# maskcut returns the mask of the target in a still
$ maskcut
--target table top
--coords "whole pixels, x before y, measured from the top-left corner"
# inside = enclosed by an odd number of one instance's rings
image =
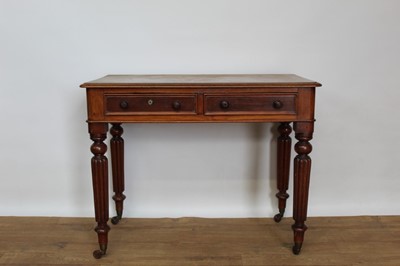
[[[84,83],[79,87],[86,88],[120,88],[150,86],[173,86],[177,87],[182,86],[204,86],[213,87],[234,85],[239,86],[251,86],[274,87],[318,87],[322,84],[293,74],[241,74],[219,75],[174,75],[168,74],[166,75],[108,75],[99,79]]]

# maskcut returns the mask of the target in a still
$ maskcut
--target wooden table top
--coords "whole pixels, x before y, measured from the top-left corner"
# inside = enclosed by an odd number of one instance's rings
[[[317,82],[292,74],[242,74],[238,75],[234,74],[226,75],[169,75],[108,75],[99,79],[84,83],[79,87],[86,88],[105,88],[116,87],[120,88],[125,87],[156,86],[204,86],[213,87],[234,85],[245,86],[279,87],[318,87],[322,85]]]

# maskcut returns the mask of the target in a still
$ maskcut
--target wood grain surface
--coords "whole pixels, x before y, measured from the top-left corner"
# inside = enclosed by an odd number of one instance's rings
[[[122,219],[119,225],[112,226],[109,242],[110,250],[101,260],[94,259],[91,251],[97,247],[96,236],[93,232],[95,224],[92,218],[48,218],[26,217],[0,217],[0,265],[143,265],[177,266],[206,265],[243,265],[247,266],[266,265],[400,265],[400,216],[386,217],[340,217],[308,218],[309,231],[300,256],[293,255],[290,251],[292,244],[292,231],[290,226],[293,222],[291,218],[284,218],[280,224],[276,224],[272,218],[222,219],[188,218],[136,219]]]

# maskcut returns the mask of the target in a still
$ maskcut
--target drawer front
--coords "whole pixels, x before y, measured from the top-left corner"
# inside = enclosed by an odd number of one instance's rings
[[[176,115],[183,114],[196,114],[197,98],[196,94],[190,95],[174,95],[152,94],[124,95],[118,94],[120,95],[105,95],[106,109],[106,115],[150,115],[148,114],[160,115],[164,114],[168,115],[172,114]]]
[[[221,95],[205,95],[205,108],[204,113],[209,115],[222,114],[228,115],[251,114],[296,114],[296,94],[255,94],[253,95],[245,94],[243,95],[231,95],[227,96]]]

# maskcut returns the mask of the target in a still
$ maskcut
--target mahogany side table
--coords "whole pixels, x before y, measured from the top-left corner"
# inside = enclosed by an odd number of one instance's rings
[[[110,132],[112,136],[110,143],[113,187],[117,215],[110,220],[116,225],[122,217],[124,198],[124,146],[122,123],[164,123],[187,122],[193,123],[216,122],[280,122],[277,153],[277,187],[279,191],[276,195],[279,201],[279,212],[273,219],[279,223],[285,212],[289,179],[290,160],[292,123],[297,141],[294,147],[297,154],[294,160],[293,226],[294,238],[293,254],[299,254],[307,227],[306,225],[311,161],[309,154],[312,150],[310,142],[313,136],[315,95],[315,88],[322,85],[318,83],[292,74],[263,75],[110,75],[83,84],[79,87],[86,88],[89,133],[92,141],[91,150],[93,156],[91,162],[96,228],[100,249],[93,252],[94,258],[99,258],[106,253],[110,228],[107,223],[109,219],[108,161],[105,155],[107,149],[106,140],[109,124],[111,124]]]

